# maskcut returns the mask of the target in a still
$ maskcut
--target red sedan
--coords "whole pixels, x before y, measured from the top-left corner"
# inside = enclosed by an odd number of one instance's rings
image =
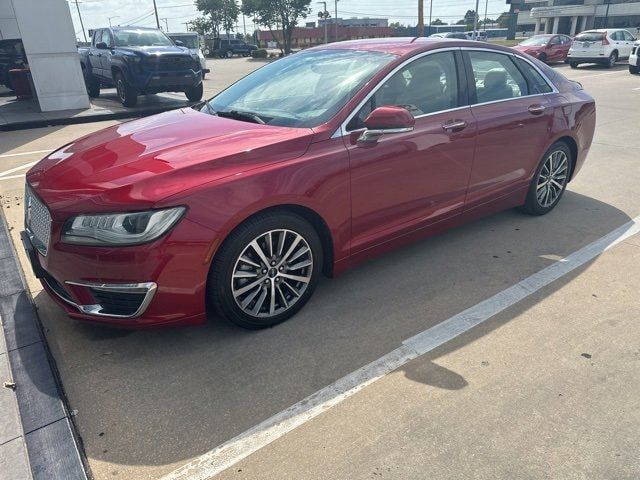
[[[542,34],[530,37],[514,47],[513,48],[519,51],[530,55],[546,63],[561,61],[566,61],[568,52],[573,42],[570,36],[558,34]]]
[[[321,274],[332,276],[388,250],[485,215],[515,206],[530,215],[546,214],[558,204],[570,179],[579,171],[589,150],[595,126],[595,103],[582,87],[539,62],[507,48],[469,41],[395,38],[344,42],[310,49],[265,65],[197,108],[185,108],[117,125],[70,143],[39,162],[27,175],[24,243],[37,276],[46,290],[72,318],[129,327],[203,323],[210,310],[247,329],[274,325],[292,316],[309,300]]]

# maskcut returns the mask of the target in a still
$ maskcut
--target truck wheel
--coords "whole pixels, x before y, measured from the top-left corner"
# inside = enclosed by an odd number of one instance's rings
[[[203,85],[204,84],[200,83],[196,86],[192,87],[185,91],[186,96],[189,101],[194,102],[200,101],[203,95]]]
[[[137,101],[137,93],[135,89],[128,84],[122,73],[118,72],[115,77],[116,88],[118,96],[122,104],[126,107],[132,107],[136,105]]]
[[[629,65],[629,72],[632,74],[638,74],[640,70],[640,67],[638,66]]]
[[[87,93],[90,98],[95,98],[99,97],[100,91],[100,84],[95,79],[87,70],[83,65],[82,69],[84,77]]]
[[[225,53],[225,57],[228,58],[232,58],[233,54],[233,51],[231,50],[227,50]]]

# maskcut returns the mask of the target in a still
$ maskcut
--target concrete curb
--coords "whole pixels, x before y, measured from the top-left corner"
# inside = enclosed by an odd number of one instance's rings
[[[42,332],[42,327],[36,313],[12,244],[4,214],[0,209],[0,318],[2,325],[0,332],[0,381],[12,381],[15,385],[14,389],[0,387],[0,403],[3,413],[7,412],[0,430],[0,469],[8,478],[42,480],[46,479],[87,480],[87,473],[65,402],[55,366]]]

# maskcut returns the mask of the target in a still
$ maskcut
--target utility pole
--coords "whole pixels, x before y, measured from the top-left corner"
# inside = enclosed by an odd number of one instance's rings
[[[475,9],[474,24],[473,35],[472,40],[477,40],[478,21],[479,19],[478,11],[479,5],[479,0],[476,0]]]
[[[75,2],[77,9],[78,14],[81,25],[82,30],[85,42],[88,42],[85,29],[84,28],[80,10],[78,0],[75,0]]]
[[[163,18],[162,20],[165,22],[166,32],[170,31],[169,30],[168,25],[168,18]]]
[[[327,8],[327,2],[325,1],[319,1],[318,4],[322,4],[324,5],[324,9],[322,13],[321,17],[324,21],[324,43],[326,44],[328,43],[327,26],[328,15]]]
[[[608,24],[608,21],[610,2],[611,4],[610,0],[604,0],[607,6],[605,16],[604,24],[604,28],[607,28]]]
[[[424,0],[418,0],[418,15],[417,36],[419,37],[423,37],[424,35],[424,19],[423,14]]]
[[[429,19],[429,27],[428,31],[429,35],[431,35],[432,29],[432,12],[433,0],[430,0]]]
[[[335,0],[335,20],[334,18],[335,24],[335,40],[337,43],[338,39],[338,13],[337,4],[338,0]]]
[[[182,22],[183,25],[184,23],[186,31],[190,31],[189,28],[189,24],[190,26],[191,22]]]
[[[486,32],[487,17],[488,5],[488,0],[486,0],[485,4],[485,8],[484,25],[484,31]],[[485,39],[486,41],[486,38]]]
[[[160,31],[160,25],[157,8],[156,4],[156,0],[153,0],[153,3],[155,16],[157,27]]]
[[[246,41],[247,34],[246,27],[246,22],[244,12],[242,13],[243,25],[244,41]]]
[[[108,17],[109,24],[110,28],[112,25],[111,20],[115,18],[119,18],[119,16],[111,16],[113,17]]]

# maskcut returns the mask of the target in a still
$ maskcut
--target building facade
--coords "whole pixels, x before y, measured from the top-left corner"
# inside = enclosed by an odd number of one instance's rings
[[[337,22],[339,26],[348,27],[388,27],[388,18],[357,18],[353,17],[348,19],[338,18]],[[319,19],[318,24],[320,26],[324,26],[325,22],[328,25],[333,25],[336,23],[332,17],[328,19]]]
[[[506,0],[511,5],[512,11],[517,14],[517,21],[516,30],[537,33],[562,33],[572,36],[584,30],[596,28],[625,28],[634,33],[640,29],[640,0],[518,0]]]

